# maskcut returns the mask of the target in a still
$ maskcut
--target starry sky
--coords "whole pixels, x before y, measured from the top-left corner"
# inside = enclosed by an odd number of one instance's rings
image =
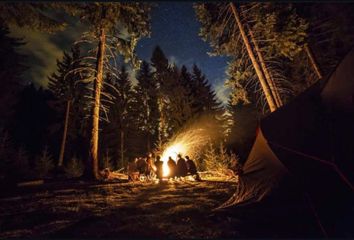
[[[211,50],[208,43],[204,42],[198,35],[200,27],[200,24],[196,18],[192,2],[159,2],[157,8],[153,9],[152,14],[152,32],[151,37],[140,40],[137,47],[137,53],[140,58],[146,60],[150,60],[154,46],[159,45],[169,60],[180,66],[185,64],[189,70],[195,62],[207,77],[209,81],[213,86],[220,100],[226,101],[227,91],[223,85],[226,76],[225,71],[227,63],[227,57],[211,57],[206,53]]]
[[[150,60],[154,47],[159,45],[171,63],[175,63],[179,67],[185,64],[189,70],[194,63],[199,66],[213,87],[219,99],[225,103],[227,100],[228,90],[224,88],[224,83],[226,76],[225,72],[227,61],[227,57],[211,57],[207,54],[211,49],[208,43],[205,42],[198,36],[200,24],[196,18],[192,2],[158,2],[156,7],[152,8],[151,19],[151,28],[152,32],[150,37],[141,39],[137,45],[136,51],[139,58],[148,61]],[[68,51],[72,43],[79,38],[84,29],[79,22],[72,22],[65,31],[59,32],[54,34],[50,34],[12,27],[11,30],[13,36],[24,38],[26,45],[22,48],[22,52],[28,56],[30,69],[27,78],[39,85],[46,86],[47,82],[47,77],[56,70],[56,59],[61,59],[64,50]],[[131,72],[131,78],[134,78],[134,72]]]

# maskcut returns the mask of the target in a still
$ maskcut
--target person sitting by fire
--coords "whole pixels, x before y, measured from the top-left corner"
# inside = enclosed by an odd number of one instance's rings
[[[143,174],[145,174],[147,166],[147,164],[144,158],[140,157],[136,159],[136,163],[137,169],[140,175]]]
[[[175,178],[176,174],[176,171],[177,167],[176,162],[170,157],[172,156],[170,156],[167,162],[167,164],[169,168],[169,178]]]
[[[175,172],[177,172],[176,176],[180,178],[186,176],[188,172],[187,165],[185,159],[180,155],[182,154],[178,154],[177,167],[177,171]]]
[[[200,181],[201,179],[197,171],[197,169],[196,165],[193,160],[190,159],[189,156],[185,156],[186,160],[187,158],[186,162],[188,171],[188,174],[192,175],[195,179],[195,180]]]
[[[148,178],[151,178],[153,176],[154,170],[153,156],[152,153],[148,153],[150,154],[146,157],[146,165],[147,163],[146,173],[145,173]]]
[[[139,174],[136,163],[137,159],[136,157],[134,160],[130,160],[127,167],[128,180],[131,181],[135,181],[139,179]]]
[[[161,180],[162,180],[163,174],[163,161],[161,161],[161,157],[159,156],[157,156],[156,159],[155,163],[154,163],[156,167],[156,174],[158,179]]]

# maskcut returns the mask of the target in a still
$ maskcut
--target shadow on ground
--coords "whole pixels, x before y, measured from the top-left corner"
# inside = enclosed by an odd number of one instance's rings
[[[235,227],[228,228],[224,223],[223,228],[211,218],[212,209],[218,206],[230,197],[235,190],[235,183],[227,182],[169,182],[157,184],[153,183],[124,183],[87,186],[82,189],[76,187],[49,191],[42,190],[35,193],[27,193],[0,199],[1,229],[0,237],[38,237],[61,238],[109,237],[115,238],[119,237],[164,238],[210,238],[231,236],[237,238],[237,232],[231,229]]]

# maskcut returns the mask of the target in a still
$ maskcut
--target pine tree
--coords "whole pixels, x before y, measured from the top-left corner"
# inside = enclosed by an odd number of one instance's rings
[[[4,127],[9,119],[13,113],[13,107],[22,85],[22,75],[27,68],[24,65],[25,56],[17,52],[18,48],[24,45],[23,39],[14,38],[10,37],[8,29],[0,26],[0,78],[2,85],[0,92],[0,126]]]
[[[50,3],[29,3],[25,2],[21,3],[7,2],[0,2],[0,25],[3,27],[7,27],[12,24],[16,25],[20,27],[28,27],[32,29],[48,32],[52,32],[64,29],[65,23],[53,18],[48,15],[48,11],[53,9]]]
[[[138,82],[135,88],[136,94],[136,103],[134,108],[137,110],[138,108],[138,128],[143,132],[146,137],[146,151],[151,152],[152,146],[156,143],[158,130],[158,118],[159,116],[157,98],[157,85],[151,71],[150,66],[147,62],[143,61],[143,62],[136,78],[137,78]]]
[[[232,57],[230,64],[235,72],[229,72],[233,77],[229,81],[237,90],[241,86],[249,85],[242,90],[249,91],[250,85],[253,93],[260,85],[251,81],[258,79],[269,106],[274,110],[282,103],[276,102],[277,95],[281,97],[282,93],[277,94],[277,91],[283,90],[284,86],[287,82],[283,68],[279,68],[285,59],[291,60],[301,52],[306,35],[307,24],[296,13],[291,4],[259,3],[246,3],[237,6],[233,3],[209,3],[205,4],[196,4],[195,8],[198,18],[202,24],[200,35],[212,45],[214,55],[227,55]],[[243,84],[239,82],[239,77],[243,78],[247,78],[247,84]],[[257,99],[249,99],[254,103]]]
[[[54,4],[55,7],[62,8],[68,13],[74,16],[78,16],[80,20],[90,25],[90,29],[88,35],[92,36],[96,41],[97,47],[93,86],[92,128],[90,153],[92,172],[87,172],[87,177],[99,178],[98,170],[99,166],[98,154],[99,130],[99,125],[101,102],[101,93],[105,72],[105,64],[108,54],[109,50],[118,51],[119,54],[124,56],[125,60],[130,60],[136,65],[138,64],[134,53],[134,49],[139,38],[149,34],[149,13],[151,5],[147,3],[120,3],[82,3]],[[114,42],[116,47],[112,50],[108,45],[109,42]],[[123,30],[128,33],[126,37],[122,35]]]
[[[110,99],[108,116],[109,122],[104,125],[106,139],[103,140],[107,141],[109,138],[109,143],[103,144],[107,148],[111,149],[110,153],[116,152],[120,154],[116,156],[119,160],[117,165],[123,166],[126,162],[125,154],[127,151],[126,141],[129,136],[130,129],[134,123],[131,113],[133,112],[134,94],[132,86],[131,81],[124,65],[123,65],[120,70],[116,77],[108,75],[107,80],[112,86],[110,89],[113,99]]]
[[[220,113],[221,108],[220,104],[216,98],[216,94],[215,93],[211,88],[211,86],[205,76],[197,66],[198,65],[193,65],[192,78],[193,84],[193,88],[192,92],[195,97],[194,100],[194,104],[193,108],[195,109],[196,113],[201,113],[205,112],[214,113]]]
[[[80,51],[78,47],[73,47],[71,50],[71,55],[65,52],[62,61],[57,60],[57,73],[53,73],[49,78],[49,82],[48,87],[53,93],[55,95],[59,102],[65,103],[66,107],[65,113],[63,134],[58,163],[59,167],[63,165],[64,156],[68,130],[69,120],[72,105],[77,95],[77,90],[82,76],[72,71],[81,67],[82,67],[82,63],[80,61]]]
[[[170,102],[168,108],[169,112],[169,116],[170,136],[174,134],[182,127],[186,124],[187,121],[191,119],[193,115],[192,106],[192,98],[190,98],[190,91],[188,87],[183,83],[179,69],[174,64],[170,69],[169,79],[170,86],[170,90],[167,94]]]
[[[168,127],[169,117],[168,104],[170,103],[170,99],[168,97],[170,91],[172,86],[171,82],[172,78],[169,76],[170,72],[168,60],[163,52],[158,45],[153,51],[151,59],[151,64],[154,69],[153,77],[157,84],[158,88],[158,96],[157,94],[158,101],[159,117],[159,121],[158,140],[160,146],[167,139],[169,135],[168,131],[169,125]]]

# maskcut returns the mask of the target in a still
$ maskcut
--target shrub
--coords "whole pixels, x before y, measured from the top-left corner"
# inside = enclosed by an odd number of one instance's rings
[[[210,143],[204,154],[203,168],[208,171],[214,171],[222,173],[223,172],[230,170],[230,169],[234,171],[239,164],[239,159],[236,154],[232,153],[228,154],[226,149],[223,143],[220,143],[219,147],[217,148],[211,143]]]
[[[65,168],[66,174],[67,172],[68,177],[78,177],[82,176],[82,175],[84,171],[84,165],[82,161],[75,156],[74,157],[70,159],[70,160],[67,164]]]
[[[37,159],[35,163],[35,170],[38,175],[38,176],[43,177],[47,176],[50,171],[54,168],[54,162],[51,156],[48,151],[48,149],[49,148],[45,147],[40,157],[38,158]]]

